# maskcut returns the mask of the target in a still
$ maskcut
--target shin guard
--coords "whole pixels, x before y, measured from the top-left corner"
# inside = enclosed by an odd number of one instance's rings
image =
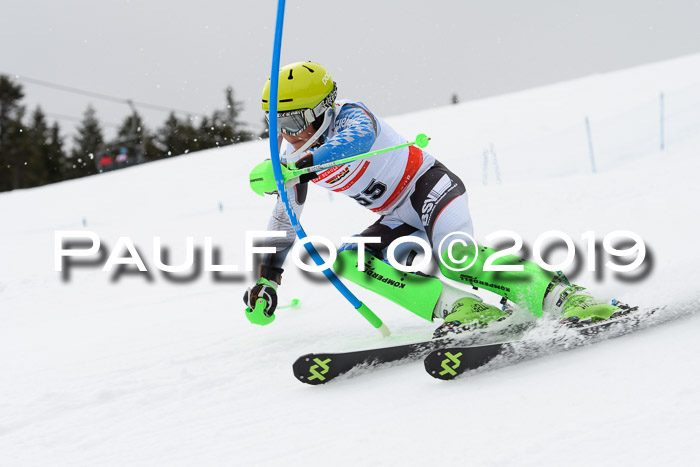
[[[336,274],[380,295],[407,309],[420,317],[432,322],[434,309],[442,290],[443,284],[437,278],[410,273],[400,271],[366,251],[364,255],[364,271],[360,271],[358,267],[358,252],[354,250],[345,250],[339,253],[333,268]]]
[[[538,317],[542,316],[543,310],[543,300],[547,290],[554,277],[554,273],[543,269],[535,263],[518,257],[514,255],[506,255],[497,260],[498,265],[523,265],[523,271],[484,271],[484,263],[489,256],[499,251],[489,247],[469,245],[455,245],[452,249],[452,256],[457,260],[467,259],[464,263],[469,264],[476,254],[477,256],[475,263],[465,271],[455,271],[449,268],[459,269],[464,267],[463,263],[450,260],[447,249],[443,254],[440,269],[445,277],[493,292],[528,310]]]

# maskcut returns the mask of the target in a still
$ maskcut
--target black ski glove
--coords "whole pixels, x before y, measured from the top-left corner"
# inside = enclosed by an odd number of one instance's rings
[[[255,309],[256,303],[258,299],[263,298],[266,302],[266,306],[263,311],[264,317],[270,317],[273,315],[277,305],[277,299],[276,288],[281,284],[281,275],[284,269],[271,266],[261,265],[260,270],[260,276],[255,285],[249,288],[245,293],[243,299],[249,310],[248,313]]]
[[[295,165],[298,169],[310,167],[314,165],[313,158],[313,153],[309,152],[297,161]],[[299,183],[307,183],[314,179],[318,176],[315,172],[311,172],[300,176],[300,179]]]

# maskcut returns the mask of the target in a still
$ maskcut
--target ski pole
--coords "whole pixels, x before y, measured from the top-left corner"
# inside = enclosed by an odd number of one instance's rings
[[[401,144],[394,146],[373,151],[353,156],[348,157],[333,161],[299,169],[292,167],[292,164],[288,164],[288,170],[284,174],[285,182],[305,174],[347,163],[359,159],[398,149],[413,145],[423,148],[427,146],[430,138],[424,134],[418,134],[415,141]]]
[[[305,174],[336,166],[362,158],[412,145],[415,145],[421,148],[426,147],[430,139],[424,134],[419,134],[414,141],[366,153],[348,157],[333,161],[299,169],[295,168],[291,162],[286,166],[281,164],[281,172],[286,188],[298,182],[298,177]],[[266,160],[254,167],[249,176],[249,180],[251,188],[254,192],[262,196],[266,193],[271,193],[275,191],[277,186],[275,176],[270,170],[272,164],[272,160]]]
[[[300,301],[300,300],[295,298],[291,300],[289,304],[283,305],[279,305],[278,304],[277,309],[294,308],[298,306]]]
[[[246,316],[251,323],[263,326],[271,323],[276,319],[274,314],[268,316],[263,312],[267,306],[267,301],[263,298],[259,298],[256,300],[253,310],[249,307],[246,308]],[[277,309],[294,308],[299,305],[299,299],[294,298],[288,305],[277,306]]]

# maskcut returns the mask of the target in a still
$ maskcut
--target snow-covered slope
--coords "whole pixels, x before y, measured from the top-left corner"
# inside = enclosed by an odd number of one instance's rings
[[[316,387],[303,386],[292,377],[291,364],[297,356],[312,351],[338,351],[429,338],[434,326],[365,291],[350,286],[394,331],[391,338],[381,339],[325,280],[310,278],[289,266],[279,293],[282,303],[299,297],[300,308],[279,310],[276,322],[264,328],[250,325],[244,316],[241,297],[253,274],[193,272],[180,281],[159,272],[153,258],[154,235],[170,250],[169,264],[184,262],[188,235],[200,250],[209,236],[220,251],[219,262],[245,267],[245,231],[264,229],[273,199],[256,197],[248,188],[247,172],[267,154],[267,142],[246,143],[42,188],[0,194],[0,465],[444,465],[694,465],[700,452],[694,440],[700,419],[699,334],[697,271],[698,186],[700,134],[700,55],[484,100],[388,118],[407,138],[421,131],[433,137],[428,150],[466,180],[478,240],[501,228],[518,232],[530,248],[539,235],[549,230],[563,231],[576,241],[580,270],[568,272],[598,295],[649,306],[670,303],[661,324],[615,340],[444,383],[429,378],[417,363]],[[151,274],[102,273],[98,265],[71,268],[68,279],[54,271],[54,230],[94,230],[108,255],[122,235],[132,239]],[[620,228],[638,233],[649,249],[641,277],[618,276],[598,263],[598,273],[586,272],[584,232],[595,231],[598,239]],[[353,202],[312,188],[302,221],[307,231],[340,243],[340,237],[361,231],[376,218]],[[483,152],[493,144],[503,183],[483,185]],[[666,150],[659,150],[660,92],[665,92]],[[584,118],[589,116],[598,173],[591,173]]]

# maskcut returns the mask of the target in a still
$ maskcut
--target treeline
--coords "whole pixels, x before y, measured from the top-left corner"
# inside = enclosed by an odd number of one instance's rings
[[[28,116],[26,108],[22,104],[24,93],[22,86],[4,75],[0,75],[0,191],[33,187],[95,174],[103,171],[134,164],[162,159],[200,150],[224,146],[267,136],[266,130],[263,134],[252,134],[239,119],[243,104],[234,100],[233,89],[229,87],[225,92],[225,108],[215,111],[209,116],[195,118],[187,117],[179,118],[172,112],[159,129],[152,131],[147,128],[136,110],[125,118],[118,130],[116,138],[107,141],[93,106],[86,109],[72,142],[72,148],[68,151],[57,122],[50,123],[41,108],[37,107]]]

